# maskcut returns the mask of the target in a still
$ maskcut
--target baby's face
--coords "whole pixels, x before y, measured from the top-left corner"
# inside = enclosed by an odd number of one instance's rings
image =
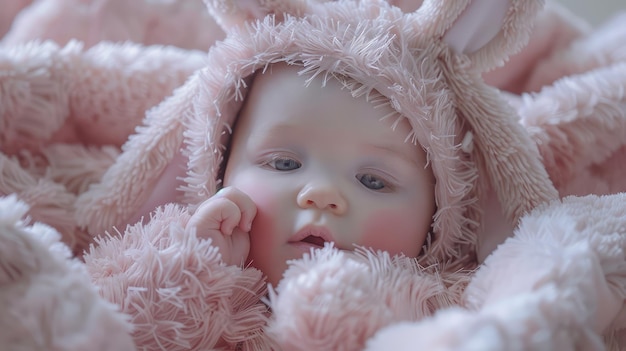
[[[286,261],[301,257],[313,247],[321,247],[325,241],[333,241],[338,249],[352,250],[355,244],[413,257],[417,256],[429,230],[434,209],[433,175],[425,167],[425,154],[421,148],[405,140],[411,131],[406,119],[392,129],[395,118],[380,121],[393,110],[388,106],[376,108],[364,98],[356,99],[333,78],[323,88],[321,78],[314,79],[308,88],[304,86],[304,78],[296,74],[298,68],[277,64],[264,74],[258,74],[237,123],[223,185],[236,187],[250,196],[257,206],[257,213],[250,234],[251,246],[249,258],[251,265],[265,273],[270,283],[277,284],[286,268]]]

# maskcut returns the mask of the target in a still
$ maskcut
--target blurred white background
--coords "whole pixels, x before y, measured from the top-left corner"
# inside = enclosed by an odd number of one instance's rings
[[[592,25],[596,25],[608,19],[614,14],[618,12],[626,12],[626,0],[552,0],[562,4],[571,10],[571,11],[580,16],[587,19]]]

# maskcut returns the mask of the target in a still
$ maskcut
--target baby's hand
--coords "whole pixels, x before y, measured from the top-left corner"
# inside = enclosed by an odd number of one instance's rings
[[[195,232],[199,238],[211,238],[215,246],[219,248],[223,261],[229,265],[243,265],[248,255],[250,246],[249,234],[253,220],[256,215],[256,206],[248,196],[236,188],[226,187],[213,196],[202,203],[191,217],[185,230],[189,233]]]

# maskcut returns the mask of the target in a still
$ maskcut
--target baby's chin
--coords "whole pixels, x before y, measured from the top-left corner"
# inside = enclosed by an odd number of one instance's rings
[[[274,267],[274,269],[263,271],[262,269],[256,268],[263,272],[266,278],[266,282],[272,286],[277,287],[282,279],[283,279],[287,270],[289,266],[285,262],[283,266],[284,269],[281,270],[280,267]]]
[[[263,275],[267,283],[272,285],[275,288],[282,279],[285,272],[289,266],[287,263],[288,260],[271,260],[267,261],[261,260],[255,260],[251,258],[248,262],[248,266],[255,269],[259,270]]]
[[[289,244],[280,254],[268,255],[267,254],[257,257],[252,252],[249,262],[249,266],[261,271],[266,278],[266,281],[274,287],[277,287],[279,282],[283,279],[285,275],[296,275],[306,271],[309,265],[299,264],[296,262],[303,259],[305,255],[311,257],[316,251],[325,250],[330,250],[335,244],[326,242],[322,245],[299,244],[293,245]],[[345,255],[354,256],[355,252],[351,249],[338,249]],[[283,256],[280,258],[277,256]]]

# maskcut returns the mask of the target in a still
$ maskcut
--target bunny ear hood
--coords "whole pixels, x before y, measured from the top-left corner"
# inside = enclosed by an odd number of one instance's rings
[[[466,265],[472,258],[481,228],[480,196],[491,187],[497,195],[507,220],[514,225],[522,214],[545,201],[558,197],[540,161],[536,148],[514,117],[514,113],[480,77],[483,72],[493,68],[522,47],[528,37],[532,21],[543,2],[534,0],[425,1],[415,12],[405,13],[383,1],[354,1],[316,2],[300,0],[270,1],[206,1],[208,9],[229,34],[224,41],[216,43],[209,52],[207,64],[169,99],[148,114],[146,127],[127,143],[126,150],[100,186],[92,191],[83,217],[91,232],[104,229],[123,220],[124,213],[137,210],[148,197],[155,184],[164,182],[163,173],[172,185],[176,176],[182,177],[179,200],[195,206],[216,192],[231,130],[255,73],[274,63],[285,62],[302,65],[302,73],[308,76],[331,73],[348,77],[355,82],[351,88],[356,95],[375,90],[387,98],[394,109],[408,120],[413,129],[412,138],[425,149],[436,180],[435,191],[437,210],[433,218],[432,234],[425,245],[424,264],[448,262]],[[263,17],[255,22],[249,19],[259,15]]]

